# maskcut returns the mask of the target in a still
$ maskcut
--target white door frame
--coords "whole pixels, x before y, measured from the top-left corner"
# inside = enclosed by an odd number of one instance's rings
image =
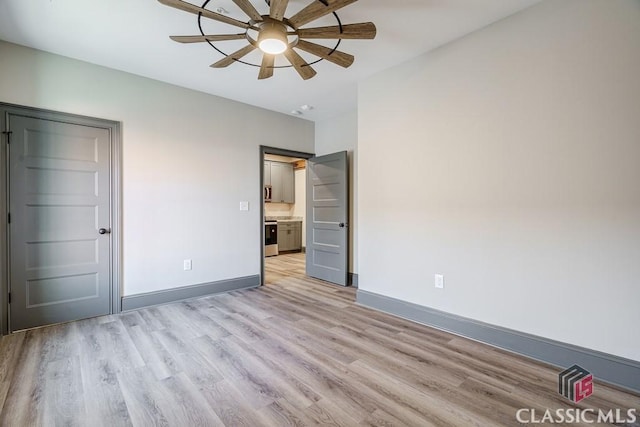
[[[110,313],[115,314],[121,312],[121,267],[122,263],[121,256],[122,227],[121,210],[121,181],[122,149],[121,126],[119,122],[71,114],[4,103],[0,103],[0,163],[0,175],[3,179],[0,185],[0,273],[0,329],[0,335],[5,335],[10,332],[8,295],[9,283],[9,272],[8,209],[8,155],[7,146],[11,136],[7,133],[8,125],[7,121],[9,114],[15,114],[48,120],[107,129],[111,137],[110,169],[111,173],[110,181],[111,199],[111,222],[112,226],[110,263],[111,273],[111,284]]]
[[[260,145],[260,163],[259,167],[260,175],[259,179],[260,183],[259,189],[260,211],[260,215],[259,219],[260,223],[260,263],[261,267],[260,274],[260,284],[262,287],[265,283],[265,273],[264,234],[264,164],[265,154],[277,155],[305,159],[309,159],[316,155],[312,153],[300,152],[292,150]]]

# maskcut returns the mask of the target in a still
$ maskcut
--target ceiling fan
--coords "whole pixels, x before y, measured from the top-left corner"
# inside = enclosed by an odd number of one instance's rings
[[[262,15],[249,0],[232,0],[250,19],[246,22],[241,21],[205,8],[210,0],[206,0],[201,7],[181,0],[157,0],[163,4],[197,15],[201,35],[185,36],[170,36],[172,40],[182,43],[191,43],[206,42],[226,56],[210,66],[216,68],[222,68],[238,62],[260,68],[258,79],[272,78],[275,68],[293,67],[304,80],[314,77],[317,72],[310,66],[324,59],[345,68],[353,63],[355,56],[336,50],[342,39],[374,39],[376,35],[376,26],[371,22],[351,24],[342,24],[336,11],[358,0],[315,0],[289,18],[284,17],[290,0],[265,0],[269,8],[269,15]],[[243,29],[242,33],[209,35],[204,32],[200,23],[202,17],[210,19]],[[245,39],[249,44],[230,54],[226,54],[215,46],[213,42]],[[301,28],[309,23],[332,13],[337,21],[337,25],[307,28]],[[247,55],[257,49],[263,52],[261,65],[254,64],[241,60]],[[333,48],[327,47],[307,41],[307,39],[325,39],[338,40]],[[309,64],[295,49],[301,50],[320,58]],[[282,54],[291,65],[275,66],[276,55]]]

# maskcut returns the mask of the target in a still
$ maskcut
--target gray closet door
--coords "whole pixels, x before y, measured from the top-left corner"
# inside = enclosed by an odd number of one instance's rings
[[[108,314],[111,310],[110,245],[110,131],[105,129],[9,114],[8,127],[12,133],[9,148],[9,211],[12,219],[9,225],[10,305],[10,326],[12,331],[49,324]]]
[[[314,157],[307,161],[307,242],[306,271],[307,275],[344,286],[347,286],[348,252],[348,234],[347,230],[348,208],[348,185],[347,152],[345,151],[324,156]]]

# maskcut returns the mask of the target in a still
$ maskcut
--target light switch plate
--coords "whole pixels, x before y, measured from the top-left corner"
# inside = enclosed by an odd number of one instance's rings
[[[247,201],[241,201],[240,204],[240,211],[249,211],[249,202]]]
[[[183,269],[186,271],[192,270],[192,260],[190,259],[185,259],[183,263]]]
[[[435,288],[442,289],[444,288],[444,276],[440,274],[436,274],[435,277]]]

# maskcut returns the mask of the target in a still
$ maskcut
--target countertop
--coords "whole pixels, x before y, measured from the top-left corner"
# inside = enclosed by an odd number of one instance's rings
[[[297,217],[277,216],[268,216],[266,218],[265,216],[265,221],[289,222],[302,222],[302,217]]]

